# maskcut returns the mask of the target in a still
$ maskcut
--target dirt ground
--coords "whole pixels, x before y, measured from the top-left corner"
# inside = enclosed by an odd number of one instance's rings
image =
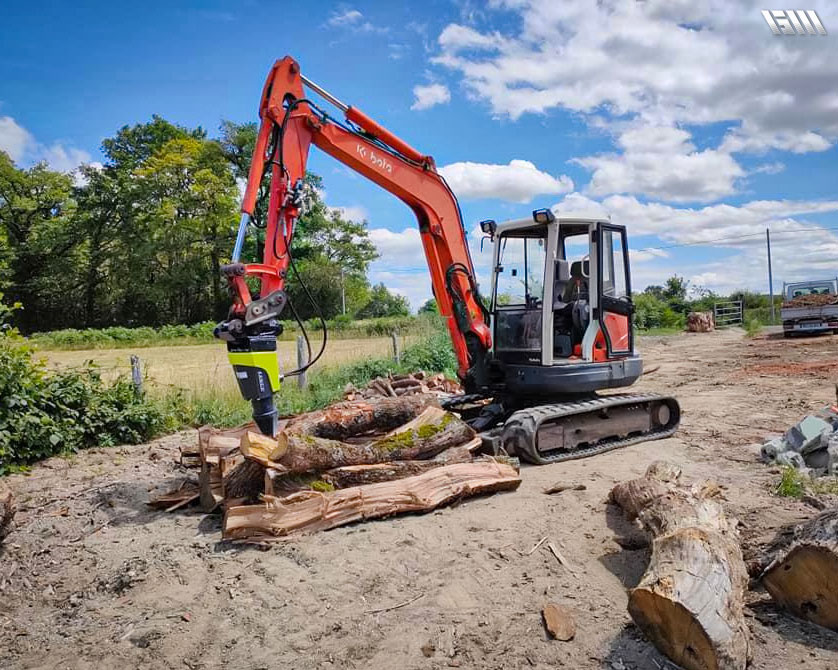
[[[724,487],[726,509],[740,519],[747,546],[766,540],[782,525],[817,513],[803,502],[773,496],[778,472],[757,462],[755,443],[768,433],[779,433],[804,414],[834,401],[838,359],[838,339],[830,336],[795,340],[744,339],[739,331],[640,339],[647,366],[661,368],[641,380],[638,389],[675,394],[683,406],[683,423],[677,436],[570,463],[522,468],[523,483],[518,491],[469,501],[433,513],[360,524],[286,542],[266,551],[220,543],[220,519],[191,510],[169,514],[145,507],[150,496],[193,474],[174,464],[178,443],[197,439],[190,431],[143,446],[92,450],[71,459],[53,459],[7,481],[19,498],[18,527],[0,553],[0,668],[371,668],[380,669],[489,668],[658,669],[672,666],[643,638],[626,613],[626,587],[637,582],[649,556],[630,528],[605,502],[613,483],[640,475],[654,459],[667,458],[682,464],[686,479],[713,478]],[[752,633],[754,669],[838,668],[838,636],[775,610],[764,592],[750,593],[747,614]],[[549,601],[572,607],[578,627],[571,642],[549,640],[541,623],[540,608]],[[586,489],[547,496],[541,490],[556,481],[585,484]],[[532,549],[545,535],[561,550],[573,569],[561,566],[545,546]]]

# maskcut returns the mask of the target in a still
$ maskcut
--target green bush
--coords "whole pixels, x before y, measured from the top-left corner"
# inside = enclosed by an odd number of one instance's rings
[[[49,370],[43,362],[35,359],[32,351],[13,330],[0,333],[0,475],[12,468],[61,453],[73,452],[86,447],[143,442],[165,428],[165,415],[154,402],[136,393],[130,379],[120,378],[109,384],[104,383],[93,367],[58,372]]]

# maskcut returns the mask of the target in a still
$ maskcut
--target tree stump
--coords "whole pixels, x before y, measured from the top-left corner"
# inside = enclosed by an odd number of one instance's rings
[[[826,510],[813,519],[796,527],[787,546],[782,548],[774,555],[762,576],[762,582],[776,603],[801,618],[833,630],[838,630],[838,549],[838,510]]]
[[[11,491],[0,483],[0,544],[9,534],[14,528],[14,518],[16,511],[16,505],[14,497]]]
[[[687,332],[711,332],[715,330],[715,324],[714,317],[712,312],[692,312],[688,314],[687,321]]]
[[[616,485],[610,494],[611,501],[623,508],[627,518],[635,517],[653,540],[651,561],[638,586],[630,591],[628,610],[633,620],[658,649],[674,662],[689,670],[743,670],[749,659],[748,629],[744,619],[744,595],[748,579],[739,544],[735,520],[728,519],[718,503],[707,498],[719,489],[707,485],[690,489],[680,486],[672,468],[653,463],[645,477]],[[658,476],[671,480],[664,483]]]

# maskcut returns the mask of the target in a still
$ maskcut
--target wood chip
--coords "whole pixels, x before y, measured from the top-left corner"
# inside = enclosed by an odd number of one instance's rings
[[[549,603],[542,610],[542,615],[545,626],[552,637],[561,641],[569,641],[575,636],[576,630],[575,622],[570,608],[560,605]]]
[[[582,491],[587,489],[586,485],[582,484],[569,484],[557,483],[543,490],[543,493],[550,495],[563,492],[563,491],[572,490]]]

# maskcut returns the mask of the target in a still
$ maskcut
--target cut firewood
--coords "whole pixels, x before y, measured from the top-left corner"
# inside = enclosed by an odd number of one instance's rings
[[[265,469],[260,463],[245,458],[238,453],[222,460],[223,467],[221,469],[221,485],[222,495],[227,506],[227,501],[236,500],[248,503],[258,501],[261,494],[264,493]]]
[[[0,544],[9,534],[14,528],[14,517],[16,513],[16,505],[14,496],[9,489],[0,484]]]
[[[628,612],[638,626],[657,648],[674,662],[689,670],[743,670],[749,657],[748,629],[744,619],[744,595],[748,580],[734,519],[728,519],[718,502],[702,497],[702,491],[712,491],[712,487],[683,488],[671,481],[663,483],[657,476],[671,480],[677,469],[656,464],[642,478],[619,484],[611,491],[610,500],[622,507],[627,518],[636,518],[653,540],[651,560],[638,586],[630,591]]]
[[[824,512],[807,522],[795,527],[787,545],[776,551],[761,578],[767,590],[776,603],[801,618],[834,630],[838,630],[838,590],[835,585],[838,581],[838,510],[832,509]]]
[[[241,435],[247,432],[249,424],[232,429],[221,430],[205,426],[198,430],[201,462],[201,469],[199,477],[200,497],[201,508],[208,513],[215,510],[223,499],[221,465],[221,459],[238,450]]]
[[[173,511],[190,504],[194,501],[199,499],[200,495],[200,489],[198,484],[192,480],[185,479],[175,488],[150,500],[147,505],[155,509],[162,509],[166,511]]]
[[[283,498],[265,497],[265,504],[234,507],[226,510],[223,527],[223,538],[233,540],[265,541],[295,534],[325,530],[357,521],[372,519],[403,513],[429,511],[460,498],[517,488],[522,480],[511,466],[491,461],[475,463],[462,463],[445,466],[408,478],[345,489],[328,493],[302,492]]]

